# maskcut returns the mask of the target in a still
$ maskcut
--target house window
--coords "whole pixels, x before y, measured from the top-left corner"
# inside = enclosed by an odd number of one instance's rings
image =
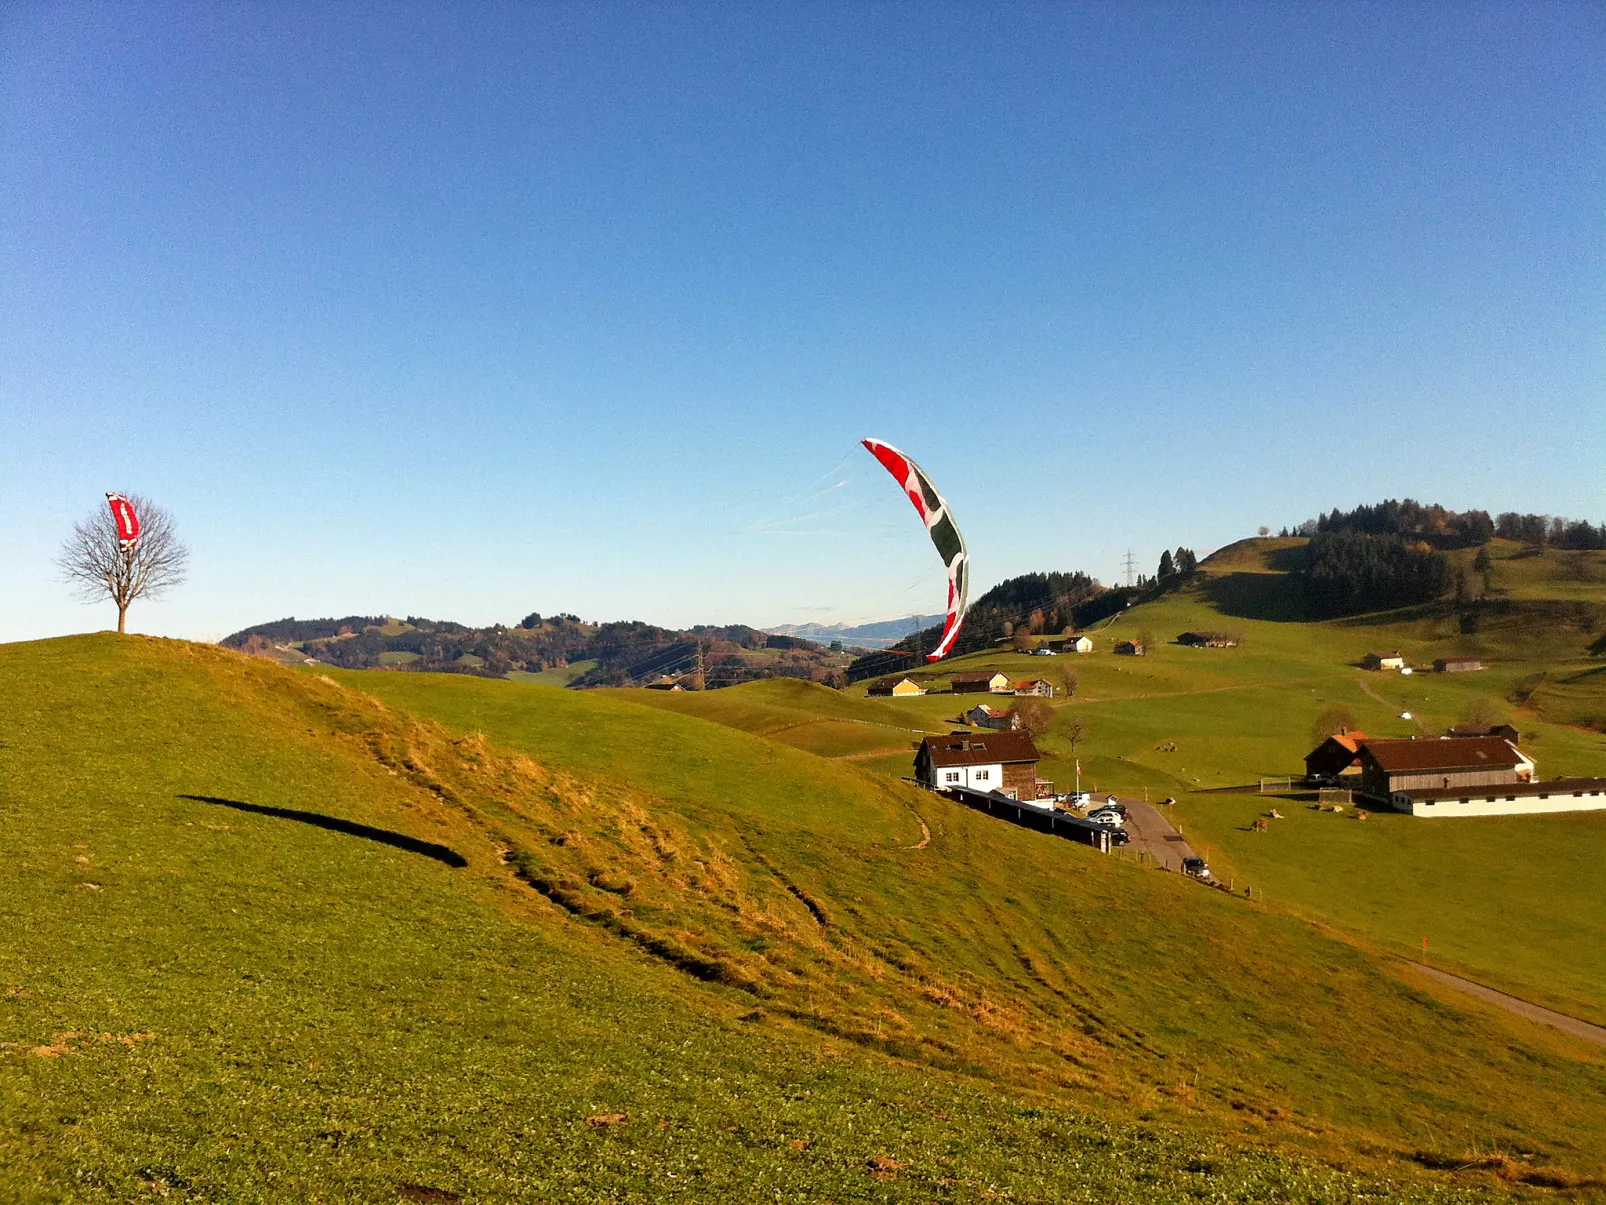
[[[960,773],[951,771],[945,773],[945,781],[949,783],[957,783],[960,779]]]
[[[975,776],[978,781],[987,781],[989,778],[989,771],[985,770],[978,770]]]

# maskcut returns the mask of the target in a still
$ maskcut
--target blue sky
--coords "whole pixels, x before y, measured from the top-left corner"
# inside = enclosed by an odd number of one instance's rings
[[[1178,543],[1203,552],[1252,532],[1387,495],[1606,520],[1606,10],[1591,4],[38,5],[12,3],[0,24],[0,641],[105,627],[115,616],[72,601],[50,562],[65,532],[112,488],[149,494],[173,510],[194,554],[191,581],[167,601],[134,607],[134,629],[203,639],[279,616],[386,612],[512,623],[530,610],[681,623],[876,619],[941,606],[941,574],[907,504],[854,443],[871,434],[913,453],[944,489],[969,538],[978,588],[1027,569],[1082,569],[1112,581],[1129,546],[1145,569]]]

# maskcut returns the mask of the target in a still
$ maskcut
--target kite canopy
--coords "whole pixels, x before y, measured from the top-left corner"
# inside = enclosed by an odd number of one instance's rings
[[[122,495],[108,492],[106,496],[114,521],[120,546],[128,549],[138,540],[140,533],[140,525],[138,517],[130,501]]]
[[[968,552],[945,500],[937,491],[924,471],[902,452],[883,442],[867,438],[861,442],[896,479],[919,513],[946,568],[948,579],[948,598],[946,619],[940,642],[935,651],[927,655],[927,661],[935,662],[947,655],[958,635],[968,606]]]

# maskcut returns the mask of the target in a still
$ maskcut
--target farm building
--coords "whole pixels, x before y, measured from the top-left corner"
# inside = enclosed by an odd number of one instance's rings
[[[1062,643],[1061,651],[1068,653],[1085,654],[1093,651],[1094,644],[1091,638],[1082,633],[1066,638]]]
[[[1466,724],[1453,727],[1448,730],[1447,735],[1452,738],[1464,738],[1490,736],[1499,737],[1517,746],[1520,742],[1520,732],[1509,724],[1488,725],[1474,724]]]
[[[1481,670],[1485,667],[1479,657],[1459,657],[1441,658],[1434,661],[1433,665],[1435,672],[1465,672]]]
[[[926,737],[915,756],[915,775],[922,784],[937,790],[958,787],[984,791],[998,791],[1013,799],[1035,800],[1040,797],[1036,768],[1041,757],[1029,733],[1021,731],[1005,731],[984,734],[960,733]]]
[[[1606,778],[1574,778],[1539,782],[1526,782],[1500,787],[1489,787],[1418,790],[1397,793],[1389,798],[1391,805],[1414,816],[1453,817],[1508,815],[1606,809]]]
[[[907,677],[897,679],[887,678],[875,681],[868,687],[867,695],[874,697],[913,697],[923,695],[927,692],[922,685]]]
[[[1390,653],[1369,653],[1361,660],[1361,668],[1369,670],[1398,670],[1404,668],[1404,657],[1398,650]]]
[[[1177,643],[1188,647],[1209,648],[1230,648],[1238,646],[1238,639],[1226,633],[1209,631],[1193,632],[1182,632],[1177,638]]]
[[[1536,765],[1507,741],[1496,737],[1411,740],[1370,740],[1360,746],[1361,788],[1366,795],[1383,800],[1420,791],[1447,791],[1478,787],[1510,786],[1533,780]]]
[[[1006,694],[1012,691],[1012,683],[1008,676],[1000,672],[989,673],[954,674],[951,680],[951,689],[953,693],[985,693]]]
[[[1130,640],[1117,642],[1114,648],[1114,653],[1118,655],[1135,656],[1144,656],[1144,647],[1141,641]]]
[[[684,692],[684,687],[675,679],[667,675],[646,684],[646,689],[679,692]]]
[[[979,704],[963,715],[965,722],[974,726],[997,730],[1013,730],[1017,725],[1016,717],[1008,710],[994,708],[984,704]]]
[[[1322,782],[1361,775],[1360,749],[1367,739],[1366,735],[1359,731],[1345,731],[1327,737],[1320,745],[1305,757],[1307,779]]]
[[[1041,679],[1026,681],[1018,681],[1014,683],[1013,692],[1016,696],[1032,696],[1046,698],[1053,698],[1053,687],[1051,683]]]

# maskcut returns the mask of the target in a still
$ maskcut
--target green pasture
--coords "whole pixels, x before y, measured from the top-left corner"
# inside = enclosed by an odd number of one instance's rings
[[[344,676],[344,682],[373,689],[394,706],[474,727],[546,764],[606,772],[664,799],[742,866],[784,868],[792,886],[816,903],[839,937],[872,963],[836,966],[829,982],[796,970],[806,1009],[819,1023],[844,1026],[847,1016],[882,1018],[872,1022],[893,1048],[912,1058],[916,1032],[938,1035],[939,1047],[973,1070],[992,1066],[995,1075],[1018,1058],[1005,1043],[974,1044],[949,1016],[930,1016],[919,1002],[951,990],[998,1002],[1009,1009],[1000,1036],[1028,1032],[1050,1043],[1079,1070],[1063,1083],[1160,1106],[1169,1067],[1198,1067],[1213,1104],[1275,1117],[1283,1109],[1308,1120],[1304,1124],[1403,1137],[1400,1126],[1443,1125],[1464,1135],[1481,1122],[1453,1107],[1431,1124],[1419,1101],[1453,1101],[1452,1081],[1512,1101],[1487,1061],[1513,1049],[1506,1038],[1474,1039],[1455,1022],[1459,1005],[1389,987],[1394,974],[1366,954],[1303,924],[1178,879],[1100,857],[1085,848],[1000,823],[887,781],[908,773],[908,754],[834,763],[674,711],[642,692],[574,694],[445,676]],[[727,721],[770,723],[775,688],[737,687],[718,706]],[[806,824],[793,823],[798,775],[823,774],[845,789],[817,795]],[[933,837],[925,850],[895,830],[896,808],[918,815]],[[674,763],[706,747],[710,756],[690,781]],[[1266,1060],[1266,1035],[1300,1055]],[[1040,1085],[1045,1069],[1008,1073]],[[1581,1049],[1574,1070],[1601,1062]],[[1380,1057],[1391,1067],[1415,1070],[1374,1074]]]
[[[180,642],[99,636],[0,647],[0,877],[0,1199],[22,1202],[175,1199],[381,1201],[432,1190],[471,1201],[846,1200],[1485,1200],[1606,1173],[1606,1058],[1596,1049],[1452,995],[1282,910],[1255,905],[982,816],[899,783],[908,755],[834,761],[780,741],[789,732],[835,733],[914,715],[896,704],[768,683],[708,695],[709,717],[631,692],[580,692],[458,675],[300,671]],[[1084,706],[1095,727],[1083,763],[1174,780],[1141,724],[1142,692]]]
[[[1412,1177],[1392,1183],[1227,1140],[1210,1130],[1111,1118],[937,1072],[746,1014],[752,1002],[676,975],[518,891],[476,825],[353,750],[354,710],[334,691],[183,645],[95,637],[0,648],[0,877],[0,1199],[22,1205],[63,1202],[460,1200],[473,1202],[777,1200],[904,1201],[1068,1198],[1190,1202],[1202,1190],[1223,1199],[1349,1202],[1359,1194],[1425,1201],[1484,1199],[1488,1184]],[[189,795],[344,820],[453,850],[469,862],[460,868],[362,836]]]
[[[521,682],[558,687],[565,687],[595,667],[597,663],[595,660],[584,660],[571,663],[564,668],[552,668],[541,671],[512,671],[507,674],[508,679]]]

